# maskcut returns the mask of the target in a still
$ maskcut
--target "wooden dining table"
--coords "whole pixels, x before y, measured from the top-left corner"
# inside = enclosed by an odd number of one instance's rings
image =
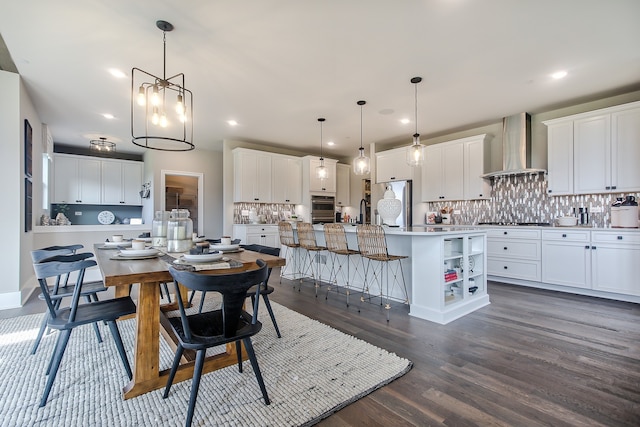
[[[136,314],[136,330],[134,354],[133,379],[123,388],[123,398],[128,399],[166,386],[169,369],[161,370],[159,366],[160,340],[160,333],[175,351],[176,341],[163,312],[177,309],[177,303],[160,305],[160,284],[174,281],[168,270],[168,263],[160,258],[121,260],[112,259],[118,252],[113,249],[103,249],[103,244],[94,244],[94,252],[106,287],[115,287],[116,297],[129,295],[133,284],[139,284]],[[256,259],[263,259],[270,268],[285,265],[285,259],[267,254],[245,250],[240,252],[224,254],[230,259],[240,262],[242,266],[235,268],[224,268],[202,271],[207,274],[227,274],[257,268]],[[207,358],[203,373],[209,372],[237,363],[237,353],[233,344],[228,344],[225,352]],[[193,377],[194,363],[187,352],[180,366],[174,383]],[[182,286],[181,293],[186,304],[187,290]]]

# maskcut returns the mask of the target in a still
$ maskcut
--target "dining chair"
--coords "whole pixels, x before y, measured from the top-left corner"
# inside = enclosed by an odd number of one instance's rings
[[[185,426],[191,426],[206,354],[206,349],[217,346],[235,342],[239,372],[242,372],[242,342],[246,350],[266,405],[271,404],[251,341],[251,337],[259,332],[262,327],[255,314],[251,315],[243,309],[248,290],[254,286],[266,281],[268,272],[266,263],[259,258],[256,263],[259,268],[238,273],[222,274],[206,274],[177,270],[171,266],[168,271],[173,276],[180,315],[168,319],[171,326],[178,340],[178,345],[163,396],[167,398],[185,349],[196,351],[196,357]],[[216,292],[222,295],[222,308],[196,314],[187,314],[185,308],[178,283],[190,290]],[[254,297],[259,297],[258,291]]]
[[[252,303],[254,312],[257,317],[259,298],[256,298],[256,290],[260,294],[267,309],[278,338],[281,338],[281,334],[268,296],[273,293],[275,289],[268,284],[272,270],[269,266],[266,281],[251,288],[246,294],[250,296]],[[262,245],[252,244],[243,246],[244,249],[260,253],[264,253],[269,255],[276,256],[280,256],[280,248],[276,248]]]
[[[39,263],[45,260],[54,258],[60,255],[63,256],[76,254],[76,251],[85,247],[80,244],[63,246],[51,246],[31,251],[32,263]],[[63,299],[72,296],[75,284],[69,282],[69,274],[65,274],[56,277],[53,285],[49,287],[49,296],[55,301],[56,309],[59,309]],[[87,302],[98,301],[97,293],[102,292],[107,290],[102,281],[84,282],[81,295]],[[39,331],[30,352],[35,354],[47,327],[48,312],[42,320]],[[99,343],[103,341],[97,324],[94,324],[94,330]],[[83,253],[80,258],[75,258],[78,260],[90,258],[94,256],[92,253]],[[39,298],[44,300],[44,294],[40,293]]]
[[[316,299],[322,280],[321,277],[320,252],[327,251],[327,247],[318,245],[316,241],[315,232],[311,223],[303,222],[298,222],[297,229],[298,241],[302,250],[306,251],[307,255],[305,264],[302,269],[304,271],[300,280],[302,284],[302,279],[309,271],[314,281]],[[314,263],[313,260],[314,256],[316,265],[315,272],[313,267]]]
[[[119,317],[135,313],[136,307],[132,299],[128,296],[102,301],[95,301],[79,304],[80,297],[82,293],[83,281],[86,269],[96,265],[95,260],[81,259],[81,254],[76,255],[58,256],[53,260],[34,263],[34,270],[48,309],[48,327],[59,331],[57,342],[46,372],[48,376],[43,395],[39,407],[45,406],[63,357],[72,332],[74,328],[87,324],[105,321],[109,327],[127,375],[131,379],[132,373],[116,321]],[[73,291],[71,306],[58,309],[55,300],[51,298],[50,289],[47,283],[47,279],[71,273],[78,274]]]
[[[294,280],[300,276],[299,266],[300,262],[299,258],[300,244],[296,242],[292,224],[287,221],[280,221],[278,224],[279,237],[281,246],[285,248],[283,256],[287,261],[285,266],[281,267],[280,272],[280,285],[282,282],[282,277],[289,278]]]
[[[404,303],[409,305],[409,299],[402,266],[402,260],[409,257],[405,255],[392,255],[388,253],[387,242],[383,227],[378,225],[358,225],[356,231],[359,250],[362,256],[367,259],[367,263],[365,273],[365,279],[360,300],[364,303],[366,298],[369,302],[372,298],[370,286],[372,283],[367,281],[369,271],[371,271],[373,276],[372,284],[377,284],[379,291],[380,305],[384,304],[387,314],[387,323],[390,319],[390,297],[394,292],[395,287],[400,285],[401,280],[401,290],[404,296]],[[394,262],[398,263],[392,272],[393,278],[393,282],[390,290],[389,281],[389,265]],[[384,279],[386,269],[386,282]],[[374,263],[372,267],[372,260]]]
[[[364,262],[359,251],[349,248],[345,231],[344,226],[336,223],[328,223],[323,226],[326,245],[331,259],[331,266],[329,282],[325,299],[327,299],[332,287],[339,293],[342,286],[338,286],[338,276],[342,277],[342,284],[344,287],[346,298],[346,306],[349,307],[349,302],[351,291],[351,275],[350,269],[352,256],[356,256],[361,260],[364,273]],[[358,261],[356,259],[354,276],[358,274]],[[346,263],[346,271],[344,269]]]

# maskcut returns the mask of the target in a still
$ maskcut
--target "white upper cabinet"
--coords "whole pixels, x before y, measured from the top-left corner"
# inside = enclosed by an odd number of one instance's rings
[[[336,206],[350,206],[350,172],[351,168],[349,165],[341,164],[336,164],[336,177],[337,181],[336,190]]]
[[[336,193],[336,168],[337,160],[329,159],[324,158],[324,164],[328,171],[328,177],[321,181],[316,175],[316,169],[321,163],[319,157],[311,156],[305,156],[303,159],[303,174],[308,180],[308,191],[314,193]]]
[[[139,193],[142,186],[142,181],[143,165],[141,162],[127,161],[109,161],[103,160],[101,173],[102,179],[102,204],[107,204],[114,205],[118,204],[125,205],[142,205],[141,198]]]
[[[425,160],[422,173],[422,201],[435,201],[462,200],[464,196],[464,145],[458,141],[451,141],[449,142],[427,146],[425,150]]]
[[[101,204],[101,161],[97,158],[59,154],[54,155],[54,180],[53,203],[80,204]]]
[[[409,180],[413,180],[413,168],[407,164],[406,157],[407,146],[377,153],[375,154],[376,158],[376,183],[383,183],[392,181]]]
[[[272,198],[272,156],[268,153],[254,150],[238,149],[233,150],[234,160],[234,202],[247,202],[270,203]]]
[[[279,203],[300,204],[302,201],[302,163],[300,158],[277,155],[273,155],[272,160],[272,203]]]
[[[638,165],[640,153],[640,101],[622,105],[542,122],[548,126],[548,147],[549,195],[580,194],[592,194],[612,192],[631,192],[640,191],[640,169]]]
[[[491,185],[489,180],[481,177],[490,170],[490,152],[489,135],[484,134],[467,138],[460,140],[463,144],[464,148],[464,200],[486,199],[490,199],[491,195]]]

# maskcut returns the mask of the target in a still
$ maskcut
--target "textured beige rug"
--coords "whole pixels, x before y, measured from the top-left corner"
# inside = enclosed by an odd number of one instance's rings
[[[289,426],[312,425],[352,402],[401,376],[412,368],[411,362],[276,304],[272,303],[283,338],[278,339],[266,312],[261,305],[260,319],[264,329],[252,339],[272,404],[265,406],[249,361],[245,362],[242,374],[233,366],[203,376],[193,422],[193,426]],[[132,399],[122,400],[120,391],[127,380],[107,327],[101,326],[105,342],[98,345],[90,325],[74,331],[48,402],[44,408],[37,407],[45,385],[45,372],[56,338],[55,333],[45,337],[36,355],[29,355],[29,349],[36,335],[42,314],[0,320],[0,426],[179,426],[184,424],[191,380],[173,385],[169,398],[162,399],[162,389]],[[120,322],[120,328],[131,361],[135,319]],[[170,368],[173,353],[161,339],[161,369]]]

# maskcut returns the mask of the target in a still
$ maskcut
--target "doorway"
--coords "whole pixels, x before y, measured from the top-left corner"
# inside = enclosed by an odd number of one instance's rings
[[[170,211],[173,209],[187,209],[193,222],[193,231],[199,235],[204,235],[204,225],[202,224],[203,212],[203,174],[188,172],[161,170],[161,184],[164,191],[164,196],[161,201],[161,210]]]

